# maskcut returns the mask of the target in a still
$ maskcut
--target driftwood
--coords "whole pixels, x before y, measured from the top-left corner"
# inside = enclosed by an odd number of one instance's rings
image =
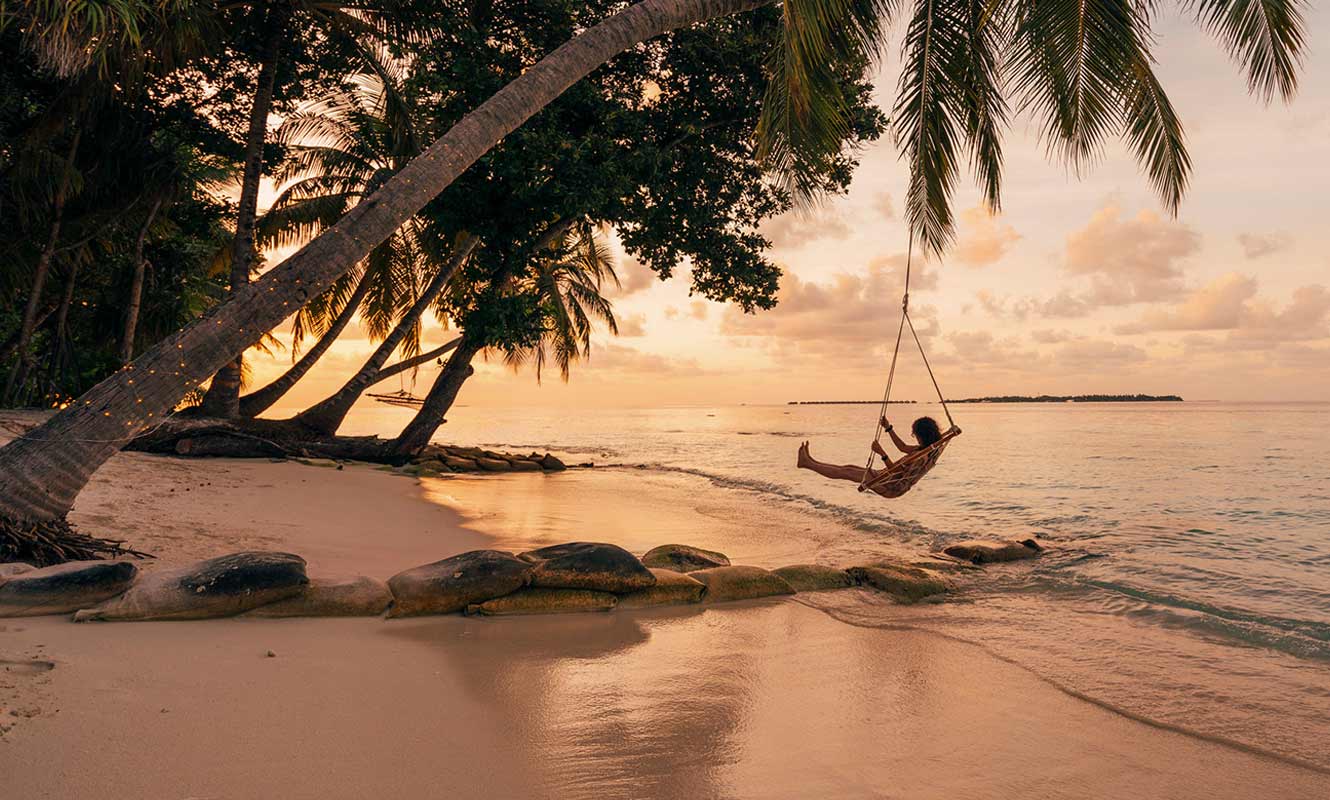
[[[152,557],[150,555],[124,546],[124,541],[99,539],[80,533],[64,520],[37,522],[0,517],[0,562],[21,561],[40,567],[71,561],[116,558],[130,556],[138,558]]]
[[[390,441],[373,436],[352,437],[328,436],[314,431],[292,420],[240,419],[231,420],[200,417],[180,417],[176,416],[133,440],[125,449],[145,452],[196,457],[266,458],[299,457],[324,458],[389,463],[401,463],[408,459],[401,457],[391,457],[388,452]]]

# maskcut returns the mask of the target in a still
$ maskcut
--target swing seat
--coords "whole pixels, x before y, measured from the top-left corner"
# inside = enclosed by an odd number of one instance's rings
[[[859,487],[859,492],[872,491],[886,498],[893,499],[901,497],[911,489],[935,466],[949,442],[961,433],[960,429],[953,426],[937,441],[920,450],[905,456],[876,477],[862,483]]]

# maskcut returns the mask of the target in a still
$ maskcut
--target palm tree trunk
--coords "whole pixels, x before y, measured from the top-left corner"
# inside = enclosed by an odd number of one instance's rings
[[[262,174],[262,157],[283,43],[292,14],[292,8],[287,3],[276,3],[269,8],[265,20],[268,36],[264,43],[247,132],[243,177],[231,257],[230,288],[233,293],[249,284],[255,253],[254,231],[257,214],[257,202]],[[210,416],[233,418],[240,415],[239,403],[243,353],[216,373],[202,404],[203,413]]]
[[[297,415],[294,419],[306,427],[323,434],[333,435],[363,392],[378,379],[378,374],[388,359],[445,287],[479,242],[476,237],[465,235],[450,259],[444,264],[410,309],[404,314],[390,334],[384,339],[365,363],[336,393]]]
[[[465,337],[436,379],[418,412],[388,448],[389,455],[400,456],[414,455],[427,445],[439,426],[445,422],[445,416],[455,401],[463,384],[475,371],[470,362],[483,348]]]
[[[265,386],[240,398],[239,403],[239,416],[253,418],[266,410],[289,391],[316,363],[331,346],[352,319],[370,289],[372,281],[366,275],[360,281],[342,310],[322,337],[285,373]]]
[[[474,110],[330,229],[274,269],[239,290],[204,317],[148,350],[124,369],[103,380],[64,411],[0,449],[0,517],[42,521],[62,519],[93,472],[135,436],[159,422],[187,392],[244,351],[263,332],[277,326],[296,307],[328,288],[501,140],[579,80],[620,53],[657,35],[710,18],[730,15],[765,5],[768,0],[644,0],[585,30],[541,60]]]
[[[381,369],[373,379],[371,385],[378,383],[425,363],[438,358],[454,350],[460,345],[463,338],[459,336],[444,344],[439,347],[411,358],[405,359],[393,365]]]
[[[29,350],[36,325],[37,312],[59,239],[65,205],[73,171],[74,162],[80,142],[82,130],[76,130],[72,138],[53,201],[53,214],[47,242],[40,255],[34,271],[33,282],[22,319],[17,347],[18,355],[17,364],[9,374],[3,397],[5,403],[13,402],[16,391],[21,389],[31,367],[31,354]]]
[[[134,268],[119,351],[119,358],[122,364],[127,364],[132,358],[133,347],[141,305],[142,293],[146,271],[146,261],[144,255],[145,244],[148,231],[162,205],[162,198],[157,198],[152,205],[136,238],[134,253]]]
[[[66,377],[68,358],[68,316],[75,290],[78,271],[78,261],[71,261],[62,298],[56,313],[53,342],[48,367],[48,386],[57,391]]]

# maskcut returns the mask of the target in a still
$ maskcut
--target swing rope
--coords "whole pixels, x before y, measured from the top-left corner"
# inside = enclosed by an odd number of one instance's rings
[[[908,326],[949,424],[949,428],[941,440],[929,448],[935,448],[960,432],[950,412],[947,402],[938,382],[909,313],[909,289],[912,266],[914,236],[911,235],[907,253],[905,288],[902,300],[902,312],[897,335],[891,358],[887,381],[872,442],[879,443],[885,430],[882,424],[889,407],[904,329]],[[871,469],[876,455],[870,445],[863,478],[859,487],[861,491],[878,482],[883,476],[873,476]],[[928,460],[935,463],[936,455]]]

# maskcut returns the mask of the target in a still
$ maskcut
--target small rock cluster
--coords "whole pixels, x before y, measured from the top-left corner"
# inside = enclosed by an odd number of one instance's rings
[[[639,558],[616,545],[593,542],[570,542],[516,554],[497,550],[474,550],[400,572],[385,582],[362,576],[345,578],[307,577],[305,560],[295,554],[259,551],[235,553],[176,568],[143,573],[129,561],[84,561],[37,569],[25,564],[0,564],[0,617],[74,613],[74,621],[199,619],[220,617],[377,616],[401,617],[456,613],[479,615],[538,614],[726,602],[857,587],[881,591],[900,604],[934,600],[956,589],[949,572],[975,569],[976,552],[996,561],[1043,549],[1020,542],[966,542],[967,554],[959,558],[939,557],[915,562],[883,561],[843,569],[817,564],[792,565],[770,571],[756,566],[733,565],[724,554],[680,544],[662,545]]]
[[[449,473],[492,472],[555,472],[567,469],[567,465],[550,453],[533,453],[523,456],[470,447],[429,445],[408,464],[398,468],[398,472],[423,477],[433,477]]]

